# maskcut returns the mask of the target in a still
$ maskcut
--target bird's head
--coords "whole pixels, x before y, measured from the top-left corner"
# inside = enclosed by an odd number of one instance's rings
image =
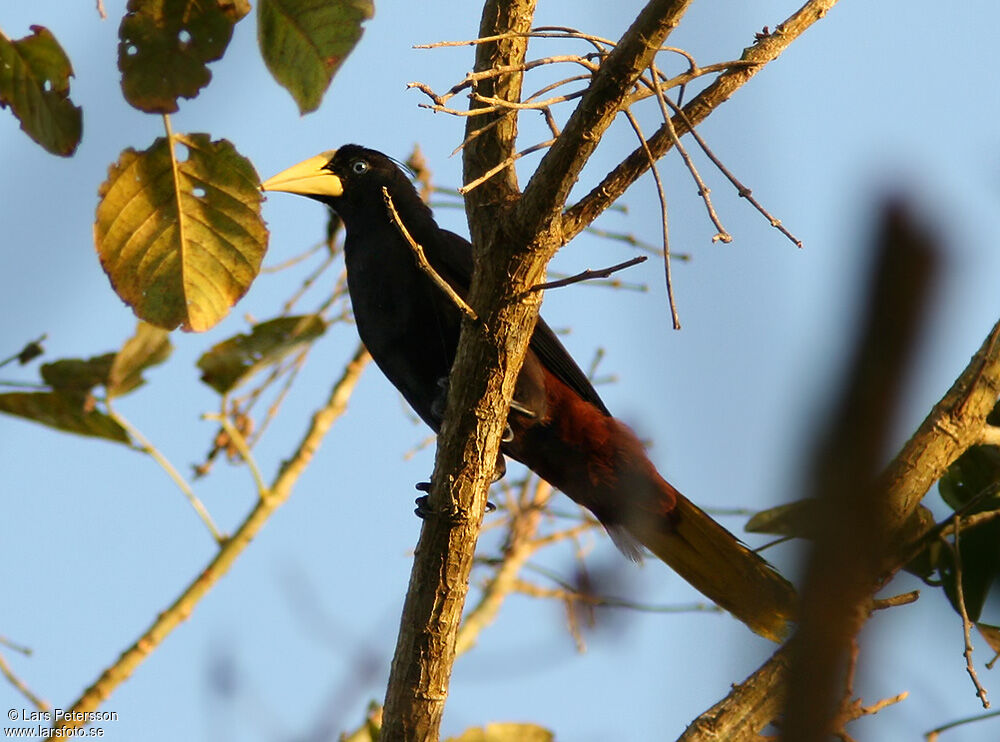
[[[387,188],[398,207],[413,200],[419,201],[415,189],[397,164],[389,157],[377,151],[349,143],[336,150],[327,151],[296,164],[261,183],[261,190],[293,193],[303,195],[331,206],[347,221],[352,214],[359,214],[377,209],[379,213],[386,213],[382,188]]]

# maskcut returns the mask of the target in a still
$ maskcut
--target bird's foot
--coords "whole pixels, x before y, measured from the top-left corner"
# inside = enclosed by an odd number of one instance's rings
[[[415,507],[414,512],[421,520],[441,514],[447,515],[450,520],[455,523],[460,522],[462,519],[457,511],[451,511],[444,513],[437,511],[430,507],[429,502],[429,498],[426,494],[415,499],[416,509]],[[498,509],[494,503],[487,501],[485,509],[485,513],[490,513]],[[429,489],[429,483],[418,483],[418,489],[422,489],[420,485],[426,485]]]

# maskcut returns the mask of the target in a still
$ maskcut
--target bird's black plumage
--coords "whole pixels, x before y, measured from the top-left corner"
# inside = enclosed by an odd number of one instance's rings
[[[341,180],[344,194],[339,197],[316,197],[336,210],[346,227],[345,256],[350,294],[360,336],[380,368],[424,421],[437,431],[440,426],[442,380],[447,379],[455,356],[462,315],[451,299],[419,268],[411,248],[390,217],[381,189],[387,188],[399,216],[414,240],[423,247],[429,263],[461,296],[467,293],[473,269],[471,246],[465,238],[439,227],[409,179],[388,156],[354,144],[341,147],[324,168]],[[538,365],[546,367],[583,398],[606,414],[610,414],[595,389],[547,324],[539,318],[530,343],[529,353],[513,399],[519,406],[541,415],[545,401]]]

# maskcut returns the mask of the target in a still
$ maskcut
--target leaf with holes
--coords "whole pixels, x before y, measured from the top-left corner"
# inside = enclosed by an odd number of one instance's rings
[[[170,356],[172,348],[167,331],[144,322],[139,322],[135,333],[115,355],[107,376],[106,383],[108,398],[125,395],[146,383],[141,374],[148,368],[163,362]]]
[[[32,35],[12,42],[0,31],[0,107],[10,107],[15,116],[20,120],[21,128],[35,141],[51,153],[68,157],[77,149],[82,133],[82,109],[73,104],[69,97],[69,78],[74,74],[69,59],[51,32],[40,26],[31,26]]]
[[[188,158],[181,161],[164,138],[157,139],[149,149],[139,152],[127,148],[109,169],[108,179],[100,186],[94,237],[100,261],[116,292],[141,319],[165,329],[206,330],[222,319],[247,290],[259,271],[268,236],[260,212],[259,177],[251,164],[226,140],[210,141],[208,134],[174,135],[175,142],[187,148]]]
[[[246,0],[130,0],[119,28],[118,66],[122,74],[121,84],[124,96],[131,105],[146,112],[169,113],[178,111],[178,97],[193,98],[209,83],[212,74],[205,65],[222,57],[232,36],[233,27],[250,9]]]
[[[326,329],[326,322],[317,315],[281,317],[254,325],[250,334],[240,334],[219,343],[201,356],[196,364],[203,371],[201,380],[223,395],[265,366],[275,363],[296,349],[322,335]]]
[[[374,16],[374,3],[370,0],[261,0],[258,4],[258,40],[263,58],[272,75],[294,98],[302,114],[317,110],[335,73],[363,34],[362,22]]]
[[[131,443],[128,434],[116,421],[106,414],[93,408],[89,400],[73,394],[53,391],[49,392],[19,392],[0,394],[0,412],[25,418],[63,431],[81,435],[103,438],[122,443]]]

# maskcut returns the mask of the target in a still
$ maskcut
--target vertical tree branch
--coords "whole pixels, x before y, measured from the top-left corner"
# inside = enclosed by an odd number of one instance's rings
[[[386,698],[382,739],[388,742],[436,739],[447,693],[459,622],[467,591],[475,547],[510,402],[537,315],[540,293],[528,291],[544,280],[545,265],[562,242],[549,231],[552,216],[558,216],[573,180],[640,74],[673,26],[661,17],[670,8],[685,7],[687,2],[651,0],[595,77],[580,103],[566,144],[555,143],[558,162],[567,164],[568,171],[558,172],[557,164],[548,164],[545,176],[532,178],[533,206],[516,223],[511,217],[518,195],[513,169],[508,167],[473,191],[466,200],[476,264],[468,301],[481,322],[465,320],[452,374],[446,411],[440,437],[428,505],[438,514],[425,519],[415,556]],[[479,133],[464,149],[465,181],[471,181],[512,154],[517,124],[505,119]],[[487,0],[479,33],[491,36],[529,30],[535,0]],[[519,37],[482,45],[477,50],[477,72],[488,64],[519,68],[525,57],[527,40]],[[503,74],[488,84],[494,96],[516,101],[520,94],[521,72]],[[472,127],[491,124],[488,116]],[[542,195],[550,187],[555,194]]]
[[[476,361],[472,374],[453,371],[428,502],[435,515],[425,518],[416,550],[385,699],[381,740],[385,742],[419,742],[437,739],[455,657],[457,636],[488,490],[499,453],[499,445],[513,388],[510,383],[504,398],[502,364],[495,346]],[[497,224],[498,205],[517,195],[515,170],[510,166],[475,190],[466,203],[475,247],[491,243],[484,225]],[[516,116],[507,116],[467,144],[463,158],[466,183],[496,163],[504,161],[513,150],[516,134]],[[536,0],[488,0],[484,7],[479,35],[494,36],[530,30]],[[476,71],[502,66],[518,67],[526,56],[527,38],[515,37],[477,46]],[[522,73],[516,72],[483,80],[480,91],[509,100],[519,100]],[[502,328],[504,320],[495,310],[484,313],[473,291],[469,303],[482,321],[463,320],[463,336],[483,337],[485,328]],[[476,124],[487,126],[497,115],[492,113]],[[482,253],[476,249],[477,274]],[[528,342],[525,337],[521,357]]]

